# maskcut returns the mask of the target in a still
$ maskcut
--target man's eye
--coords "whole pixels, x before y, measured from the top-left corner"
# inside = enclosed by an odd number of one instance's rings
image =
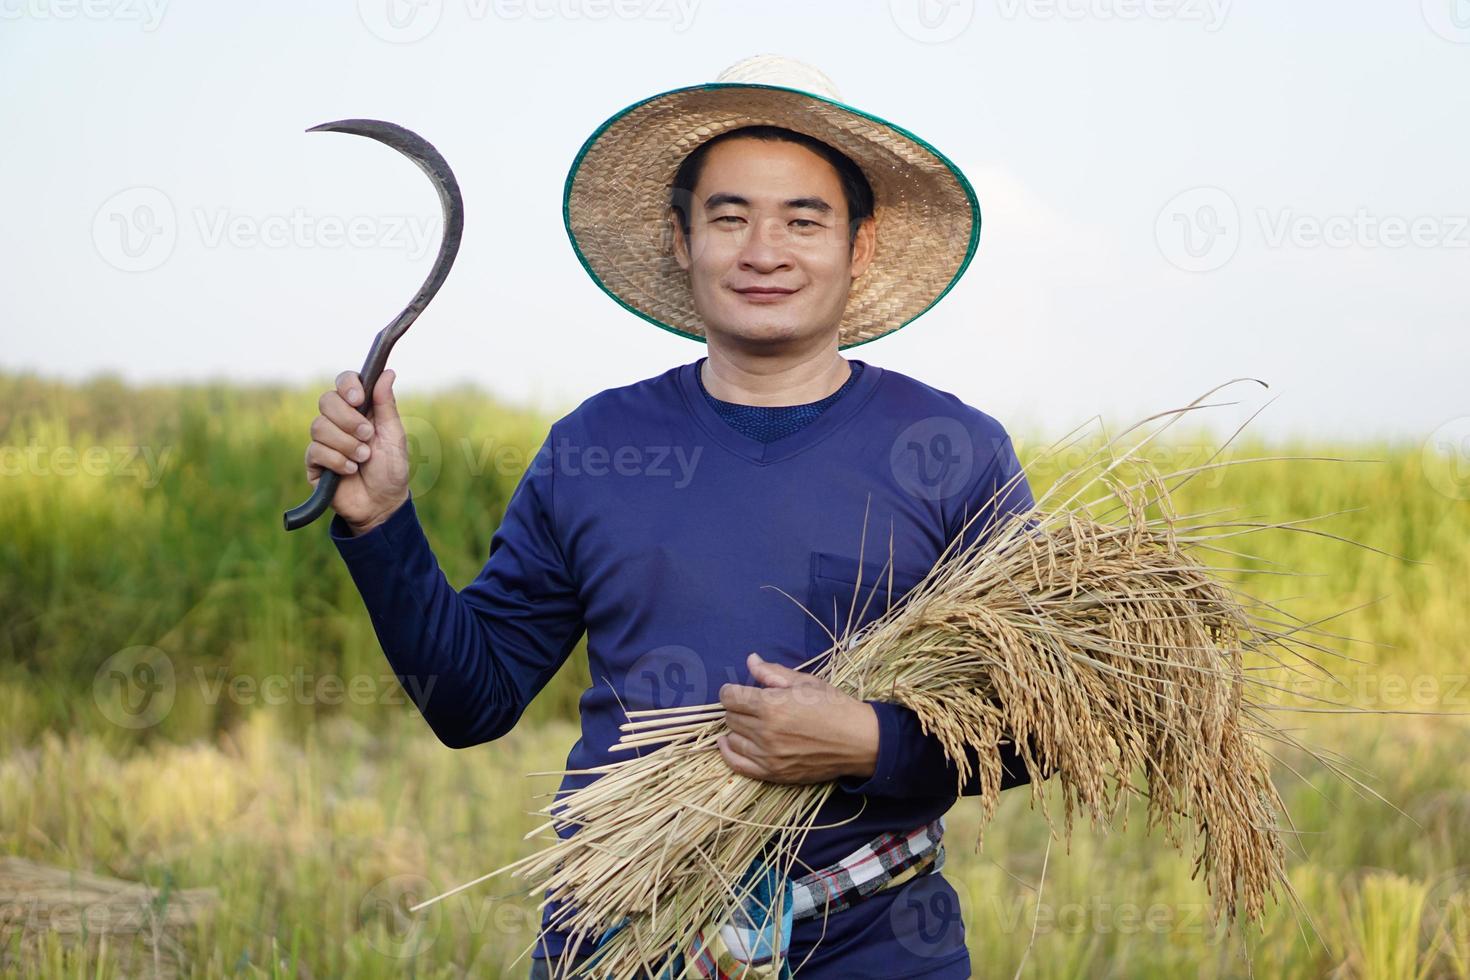
[[[741,221],[744,220],[738,216],[732,215],[724,215],[714,219],[715,223],[726,220]]]
[[[819,222],[809,219],[793,219],[793,223],[807,226],[820,227]]]

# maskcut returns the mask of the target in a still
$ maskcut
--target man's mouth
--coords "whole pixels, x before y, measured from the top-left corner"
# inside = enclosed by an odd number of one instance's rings
[[[787,296],[794,294],[797,290],[777,287],[749,287],[744,289],[735,289],[737,293],[749,301],[759,303],[766,303],[777,302]]]

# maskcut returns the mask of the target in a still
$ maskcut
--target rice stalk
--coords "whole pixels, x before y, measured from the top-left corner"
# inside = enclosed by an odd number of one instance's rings
[[[1106,442],[1048,488],[1027,513],[1001,515],[989,507],[979,537],[962,549],[958,535],[925,579],[894,605],[890,541],[887,610],[854,634],[877,587],[858,611],[859,580],[845,629],[806,668],[855,698],[887,700],[910,708],[956,766],[959,790],[978,772],[981,837],[1000,800],[1002,741],[1013,742],[1032,776],[1032,799],[1055,836],[1069,838],[1080,814],[1099,830],[1127,823],[1129,798],[1146,800],[1147,827],[1181,851],[1194,845],[1194,871],[1214,898],[1211,915],[1259,921],[1280,890],[1301,909],[1286,874],[1282,799],[1271,781],[1269,743],[1299,749],[1361,788],[1364,784],[1284,730],[1270,717],[1273,669],[1331,674],[1312,654],[1342,655],[1311,636],[1336,637],[1245,591],[1203,555],[1234,552],[1221,542],[1268,530],[1330,535],[1297,521],[1221,520],[1218,514],[1178,514],[1171,495],[1201,472],[1254,460],[1225,460],[1160,474],[1143,449],[1218,388],[1182,408],[1149,417]],[[726,730],[720,703],[629,712],[617,750],[643,753],[586,772],[599,777],[540,810],[548,820],[526,836],[558,831],[547,847],[446,894],[506,872],[564,902],[551,926],[571,931],[570,949],[595,944],[607,928],[627,924],[598,950],[597,976],[655,974],[671,949],[688,950],[747,898],[739,883],[753,861],[764,858],[789,875],[798,849],[834,785],[785,785],[750,779],[727,768],[715,742]],[[1055,784],[1063,813],[1059,830],[1042,781]],[[1071,433],[1030,465],[1066,450]],[[1142,437],[1125,447],[1123,437],[1140,430]]]

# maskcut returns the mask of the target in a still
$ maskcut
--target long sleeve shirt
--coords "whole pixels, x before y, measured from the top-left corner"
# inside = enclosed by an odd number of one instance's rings
[[[585,770],[628,757],[613,751],[626,710],[714,703],[723,682],[753,684],[744,662],[749,651],[795,669],[884,612],[891,535],[895,603],[922,580],[972,516],[959,547],[969,544],[1003,512],[1028,510],[1034,500],[1023,475],[996,494],[1020,470],[1010,438],[997,419],[906,375],[865,362],[842,396],[795,432],[767,442],[728,425],[701,391],[697,360],[635,383],[594,394],[555,423],[515,488],[480,575],[460,591],[445,581],[410,500],[372,531],[354,538],[338,516],[329,532],[363,599],[385,655],[437,738],[455,749],[479,745],[507,733],[585,635],[592,684],[579,698],[581,736],[568,752],[566,770]],[[879,728],[878,760],[870,777],[841,777],[798,852],[798,873],[831,864],[882,832],[905,831],[940,816],[954,804],[957,770],[910,709],[872,698]],[[930,875],[921,900],[934,912],[922,929],[911,928],[914,883],[880,892],[828,918],[797,923],[789,951],[805,977],[969,976],[958,898],[941,875]],[[1005,787],[1028,781],[1025,769],[1007,748]],[[566,936],[551,929],[536,955],[560,955]],[[596,776],[572,773],[562,778],[563,794],[586,784]],[[973,777],[963,795],[979,793]],[[549,902],[543,924],[559,907]]]

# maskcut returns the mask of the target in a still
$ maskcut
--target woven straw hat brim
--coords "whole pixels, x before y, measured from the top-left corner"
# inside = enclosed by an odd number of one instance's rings
[[[857,346],[899,329],[933,306],[958,280],[974,255],[980,232],[980,209],[975,193],[959,168],[932,146],[901,127],[844,104],[799,89],[755,83],[715,82],[669,90],[627,107],[609,119],[584,143],[569,171],[564,188],[563,219],[576,254],[595,282],[626,309],[662,328],[699,341],[706,338],[683,270],[674,258],[668,201],[674,175],[683,158],[700,144],[728,130],[753,125],[779,125],[820,139],[847,154],[861,167],[875,192],[876,252],[868,270],[853,283],[838,339],[839,349]]]

